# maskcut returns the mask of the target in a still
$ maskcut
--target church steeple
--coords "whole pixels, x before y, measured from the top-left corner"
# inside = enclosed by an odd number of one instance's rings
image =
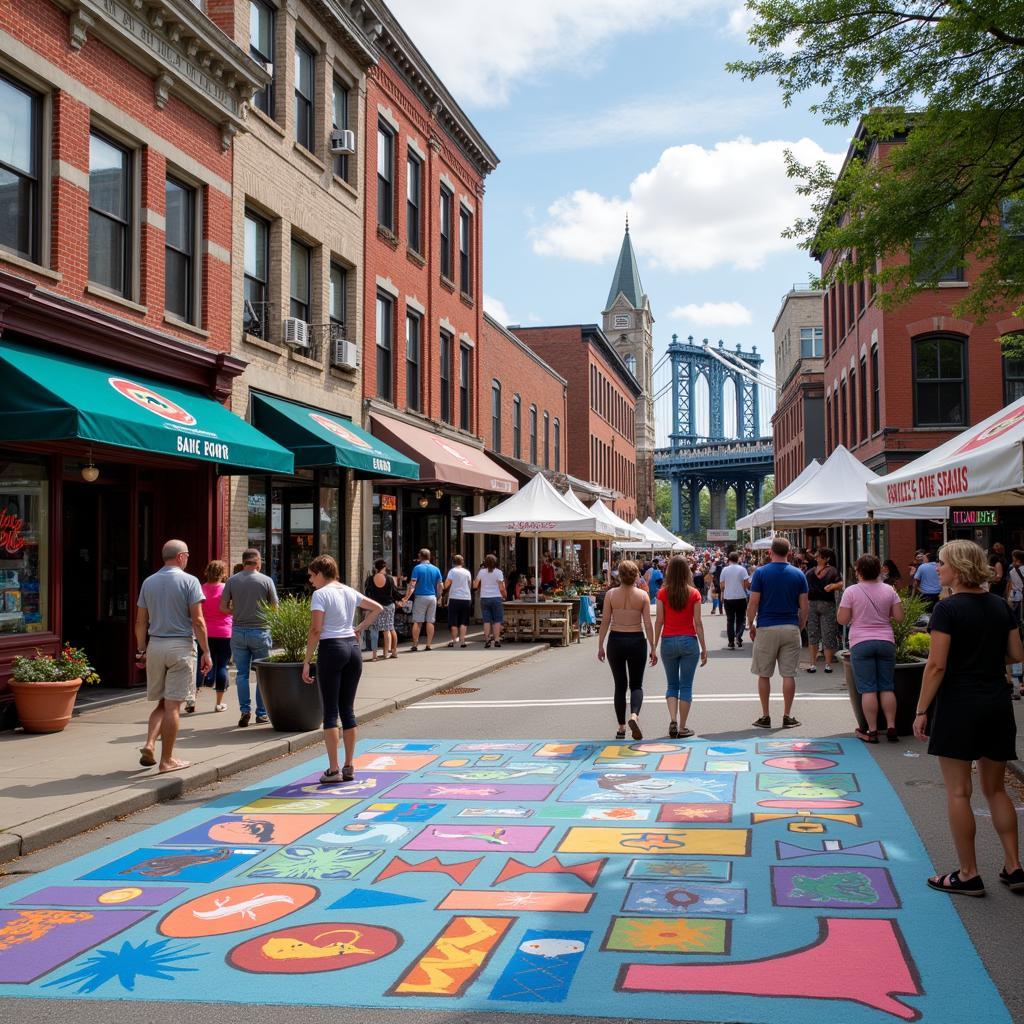
[[[640,279],[637,261],[631,240],[627,215],[623,241],[606,305],[606,309],[610,309],[621,291],[631,306],[637,309],[642,308],[644,294]]]

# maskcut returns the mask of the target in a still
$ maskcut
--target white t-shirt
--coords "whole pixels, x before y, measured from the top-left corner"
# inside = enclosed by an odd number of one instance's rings
[[[354,589],[346,585],[338,583],[330,583],[313,592],[311,605],[312,611],[320,611],[324,613],[321,639],[354,638],[353,622],[355,613],[362,599],[362,595]]]
[[[471,588],[472,578],[470,571],[463,567],[456,566],[449,570],[446,578],[451,584],[449,591],[449,600],[472,600]]]
[[[480,585],[480,595],[482,599],[491,598],[501,598],[500,584],[504,581],[504,575],[500,569],[496,569],[492,571],[485,569],[480,569],[477,574],[476,578]]]
[[[720,578],[723,600],[740,600],[746,598],[747,593],[742,584],[750,578],[748,571],[743,565],[736,563],[729,563],[722,570]]]

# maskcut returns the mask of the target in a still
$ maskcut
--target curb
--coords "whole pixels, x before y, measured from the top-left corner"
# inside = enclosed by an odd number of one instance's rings
[[[71,812],[63,811],[0,833],[0,865],[58,842],[68,839],[120,817],[132,814],[158,803],[174,799],[188,792],[222,781],[235,774],[319,744],[323,731],[316,730],[268,740],[265,746],[220,761],[197,764],[181,774],[147,777],[139,780],[142,790],[122,791],[98,797],[78,806]],[[414,704],[443,690],[460,685],[512,666],[550,650],[549,645],[544,644],[527,647],[499,665],[474,669],[458,675],[424,684],[420,690],[399,699],[387,699],[368,709],[360,717],[360,722],[365,723]]]

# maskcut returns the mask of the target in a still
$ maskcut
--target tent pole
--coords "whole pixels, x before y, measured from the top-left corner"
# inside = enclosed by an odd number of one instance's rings
[[[868,510],[868,519],[869,533],[868,537],[869,543],[868,551],[873,554],[876,553],[875,532],[875,525],[874,510]]]
[[[943,545],[946,545],[948,542],[948,518],[943,520]]]
[[[540,574],[539,551],[539,536],[534,534],[534,552],[535,574],[535,601],[539,601],[539,584]]]
[[[842,550],[843,582],[845,583],[847,579],[847,547],[846,524],[845,522],[841,523],[842,541]]]

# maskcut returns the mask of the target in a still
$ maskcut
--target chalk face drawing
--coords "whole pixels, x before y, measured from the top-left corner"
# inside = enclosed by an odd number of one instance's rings
[[[767,773],[757,775],[757,790],[789,799],[843,798],[859,789],[856,779],[852,774],[812,773],[805,775],[797,773],[787,774],[775,774]]]
[[[724,885],[704,885],[685,880],[677,882],[649,881],[637,881],[630,885],[622,907],[623,912],[632,914],[643,913],[666,915],[673,914],[685,917],[735,915],[746,913],[746,889]]]
[[[270,924],[303,908],[318,898],[319,890],[313,886],[275,883],[271,884],[235,886],[200,895],[177,907],[161,920],[157,930],[163,935],[176,938],[192,938],[228,934]]]
[[[238,945],[228,953],[228,963],[238,970],[259,974],[310,974],[343,970],[378,960],[394,952],[401,943],[400,934],[389,928],[358,923],[341,923],[335,921],[295,926],[260,935]]]
[[[499,1002],[534,1003],[563,1003],[567,998],[579,964],[591,938],[591,933],[586,931],[557,931],[528,929],[490,993],[489,999]]]
[[[255,878],[327,880],[341,880],[354,878],[384,854],[383,848],[343,847],[327,847],[308,845],[295,845],[279,850],[245,872],[246,877]]]
[[[181,846],[202,843],[220,844],[229,846],[248,845],[281,845],[294,842],[306,834],[331,820],[332,815],[262,814],[246,814],[242,815],[223,815],[163,841],[161,845]]]
[[[683,802],[706,803],[733,803],[735,788],[735,777],[727,774],[627,772],[609,770],[597,772],[582,772],[572,781],[558,799],[565,802],[600,803],[660,803]]]

